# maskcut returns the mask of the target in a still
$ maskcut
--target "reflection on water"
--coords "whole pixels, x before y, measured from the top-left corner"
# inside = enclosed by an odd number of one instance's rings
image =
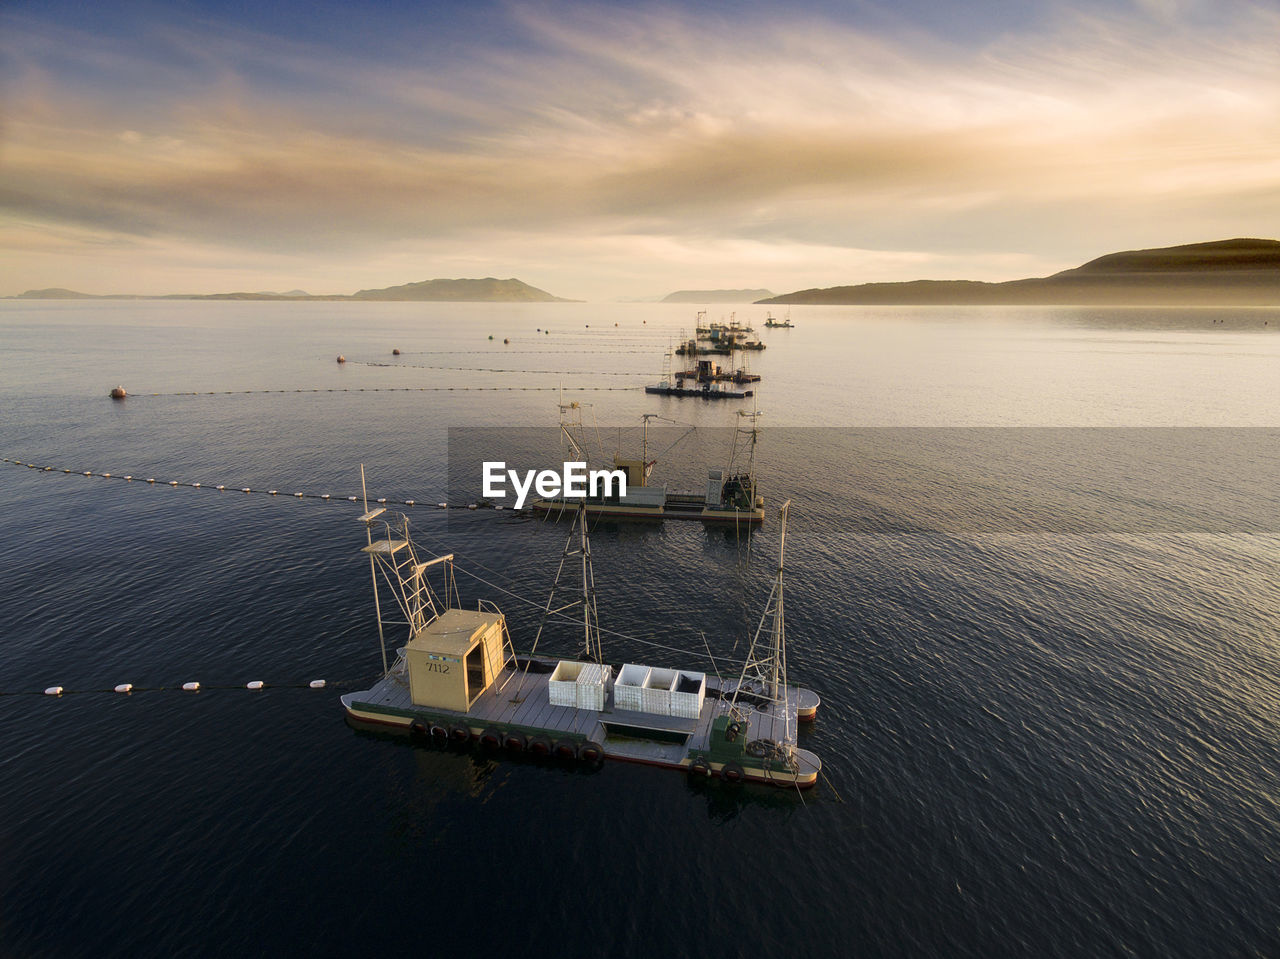
[[[1280,692],[1280,532],[1276,528],[1278,343],[1260,312],[798,309],[795,330],[764,332],[760,477],[770,517],[747,537],[689,522],[595,525],[592,546],[609,659],[697,666],[708,647],[723,669],[758,621],[778,550],[772,508],[789,496],[787,620],[791,674],[823,695],[820,720],[801,734],[831,780],[800,800],[785,791],[693,783],[671,772],[617,763],[596,772],[423,748],[345,725],[335,691],[280,687],[314,678],[363,683],[379,665],[358,507],[1,468],[0,691],[267,681],[267,690],[0,697],[0,844],[1,952],[88,956],[143,951],[388,952],[419,942],[429,920],[433,946],[499,953],[550,942],[562,954],[741,953],[744,922],[753,951],[923,956],[1275,953],[1273,875],[1280,830],[1275,763]],[[449,492],[448,426],[556,426],[558,392],[105,398],[114,382],[142,391],[509,383],[503,375],[334,365],[402,350],[486,350],[490,332],[519,351],[564,344],[545,367],[657,373],[665,343],[692,314],[664,306],[612,306],[620,336],[654,345],[653,352],[602,354],[610,334],[533,338],[533,328],[584,329],[586,304],[486,309],[480,305],[128,303],[0,305],[5,361],[0,455],[82,468],[255,488],[356,489],[361,462],[377,495],[435,504]],[[506,512],[415,509],[411,523],[425,546],[456,553],[464,602],[497,599],[519,646],[535,633],[568,527]],[[671,475],[720,467],[733,409],[611,392],[593,396],[600,421],[629,431],[647,411],[699,426]],[[568,630],[544,636],[550,653],[577,647]],[[557,377],[525,374],[518,385],[556,386]]]

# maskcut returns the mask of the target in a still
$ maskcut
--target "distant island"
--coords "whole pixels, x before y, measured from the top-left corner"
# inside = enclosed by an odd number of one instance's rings
[[[1241,238],[1171,247],[1113,253],[1051,276],[994,283],[960,280],[925,280],[875,283],[806,290],[757,300],[763,304],[897,305],[1275,306],[1280,305],[1280,240]]]
[[[297,301],[333,301],[352,300],[375,301],[500,302],[578,302],[554,296],[513,278],[499,280],[491,277],[480,279],[435,279],[379,289],[362,290],[352,295],[311,295],[299,290],[286,293],[241,292],[217,294],[173,294],[152,296],[119,294],[98,296],[60,288],[29,290],[15,297],[21,299],[142,299]]]
[[[768,289],[720,289],[718,290],[681,290],[669,294],[660,301],[666,303],[752,303],[775,295]]]

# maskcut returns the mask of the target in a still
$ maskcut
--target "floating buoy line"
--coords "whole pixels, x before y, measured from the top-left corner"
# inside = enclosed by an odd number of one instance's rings
[[[152,486],[181,487],[219,492],[258,494],[288,499],[307,499],[324,501],[358,503],[361,497],[353,494],[312,493],[271,488],[266,489],[174,480],[165,480],[119,473],[69,469],[0,457],[1,462],[23,467],[43,473],[105,478]],[[401,500],[384,497],[370,497],[369,501],[384,506],[431,507],[439,509],[481,509],[504,510],[503,506],[482,501],[454,504],[444,502],[432,503],[422,503],[414,499]]]
[[[393,355],[418,356],[452,356],[459,355],[512,356],[534,354],[545,354],[563,356],[568,352],[572,352],[574,356],[582,354],[603,354],[607,355],[630,354],[653,354],[655,348],[641,349],[579,350],[566,347],[558,349],[505,349],[499,352],[493,349],[479,350],[429,350],[421,351],[407,350],[393,351]]]
[[[629,372],[590,370],[558,370],[447,366],[427,365],[404,363],[351,360],[351,364],[372,367],[398,369],[396,368],[452,371],[506,373],[585,375],[612,376],[636,376],[653,377],[652,372]]]
[[[304,682],[272,683],[256,680],[234,685],[206,685],[194,680],[173,686],[139,686],[128,682],[109,687],[91,687],[80,689],[69,689],[60,685],[49,686],[41,690],[16,690],[0,691],[0,696],[41,695],[56,698],[94,693],[112,693],[126,695],[148,692],[195,692],[221,690],[261,691],[265,689],[320,689],[353,686],[366,683],[367,679],[332,681],[322,679],[314,679]]]
[[[329,388],[266,389],[153,392],[127,394],[131,398],[142,396],[151,397],[277,394],[351,393],[421,392],[475,391],[498,392],[532,391],[539,392],[579,392],[636,391],[642,388],[637,386],[609,387],[510,386],[505,387],[451,386],[447,387],[385,387]]]

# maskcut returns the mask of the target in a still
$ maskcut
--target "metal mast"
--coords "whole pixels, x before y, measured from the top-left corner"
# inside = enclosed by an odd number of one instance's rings
[[[788,499],[780,508],[781,532],[777,573],[763,614],[752,641],[730,707],[736,709],[739,694],[748,690],[749,685],[758,684],[764,693],[785,715],[785,730],[789,738],[791,730],[791,711],[788,699],[784,612],[784,574],[786,525],[790,503]],[[771,624],[767,648],[764,638],[766,623]]]
[[[577,521],[580,527],[580,545],[579,549],[582,559],[582,579],[584,630],[584,652],[587,657],[597,663],[603,664],[603,657],[600,639],[594,583],[594,577],[587,526],[588,522],[585,500],[579,506]]]
[[[373,521],[384,512],[385,508],[381,507],[371,512],[368,508],[366,483],[364,467],[361,463],[361,472],[362,492],[365,514],[359,518],[365,523],[367,536],[367,551],[369,555],[375,606],[375,612],[377,620],[384,677],[388,672],[388,665],[380,606],[378,594],[375,558],[373,553],[372,528]]]

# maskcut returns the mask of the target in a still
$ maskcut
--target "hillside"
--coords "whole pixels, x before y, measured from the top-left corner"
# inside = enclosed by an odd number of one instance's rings
[[[351,298],[365,300],[500,302],[570,302],[512,278],[500,280],[491,277],[482,279],[435,279],[379,289],[359,291]]]
[[[101,296],[57,288],[26,291],[15,298],[22,299],[143,299],[244,300],[266,301],[293,300],[447,301],[458,302],[576,302],[557,297],[515,279],[436,279],[380,289],[362,290],[352,295],[310,295],[300,290],[282,294],[265,292],[240,292],[209,294],[168,294],[155,296],[116,294]]]
[[[890,283],[873,283],[800,291],[757,301],[766,304],[899,305],[1157,305],[1180,306],[1280,306],[1280,241],[1245,238],[1109,254],[1051,276],[994,283],[959,280],[924,280]]]
[[[750,303],[775,295],[770,291],[765,289],[721,289],[717,290],[682,290],[671,293],[664,297],[660,302],[671,303]]]

